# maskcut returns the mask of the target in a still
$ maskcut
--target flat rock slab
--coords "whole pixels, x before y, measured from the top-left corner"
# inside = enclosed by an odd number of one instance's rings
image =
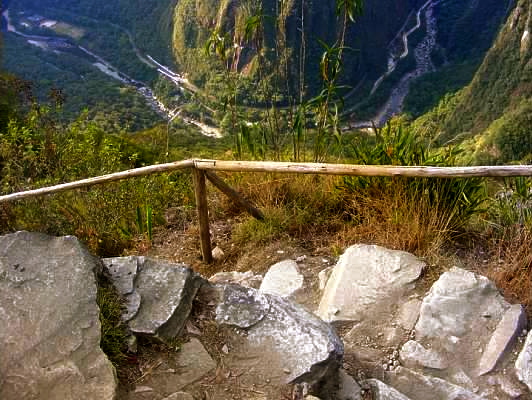
[[[444,357],[432,349],[427,349],[417,342],[413,340],[410,340],[403,345],[400,351],[400,359],[403,364],[408,367],[424,367],[433,369],[442,370],[448,367],[448,364]]]
[[[216,309],[216,321],[220,324],[236,328],[234,334],[239,345],[235,351],[243,357],[257,358],[256,369],[263,368],[262,375],[273,381],[277,381],[281,384],[305,382],[312,384],[330,376],[336,375],[343,353],[343,345],[333,328],[302,307],[288,300],[262,293],[253,289],[227,285],[215,288],[220,292],[220,302]]]
[[[283,297],[289,297],[294,294],[303,287],[304,279],[303,275],[299,271],[296,261],[290,260],[284,260],[270,267],[263,280],[259,290],[264,293],[276,295]]]
[[[116,390],[116,380],[114,368],[100,349],[100,333],[99,310],[96,303],[97,291],[95,273],[102,265],[73,237],[55,237],[25,232],[19,232],[0,237],[0,400],[45,400],[114,399]]]
[[[430,399],[453,400],[489,400],[485,397],[482,397],[462,387],[436,377],[421,374],[404,367],[399,367],[393,372],[388,374],[389,382],[396,390],[414,400],[426,400]]]
[[[517,359],[515,363],[516,372],[519,379],[522,382],[532,391],[532,329],[528,334],[524,346]]]
[[[374,400],[410,400],[409,398],[401,393],[395,389],[376,379],[368,379],[360,383],[365,388],[369,388],[372,392]]]
[[[151,400],[170,399],[174,400],[192,398],[188,393],[178,393],[185,387],[199,380],[216,368],[216,364],[207,352],[199,340],[193,338],[188,342],[183,344],[177,353],[164,360],[153,360],[156,367],[139,382],[137,388],[129,396],[129,400]],[[139,388],[144,388],[147,390],[139,390]]]
[[[347,249],[339,260],[327,282],[317,313],[324,321],[360,321],[377,311],[384,314],[410,290],[414,288],[414,283],[419,277],[426,264],[411,254],[401,251],[389,250],[379,246],[371,245],[356,245]]]
[[[170,341],[180,333],[190,313],[193,300],[203,280],[190,269],[181,264],[174,264],[148,258],[139,258],[139,264],[138,275],[136,279],[134,292],[140,296],[141,302],[138,312],[129,322],[129,328],[135,335],[151,336],[159,339],[164,342]]]
[[[479,364],[479,375],[484,375],[494,370],[499,361],[512,346],[521,332],[526,328],[527,320],[525,312],[522,306],[518,304],[510,307],[503,316],[491,338],[483,354]]]

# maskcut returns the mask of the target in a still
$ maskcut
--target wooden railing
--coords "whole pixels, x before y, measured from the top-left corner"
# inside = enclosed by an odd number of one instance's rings
[[[207,180],[256,218],[263,219],[263,214],[237,192],[216,175],[214,171],[243,172],[269,172],[299,174],[318,174],[348,176],[393,176],[435,178],[499,177],[532,176],[532,165],[456,167],[390,166],[302,163],[279,162],[230,161],[208,160],[187,160],[144,167],[58,185],[0,196],[0,203],[41,196],[136,177],[187,169],[192,169],[194,181],[196,202],[200,226],[200,236],[203,259],[207,263],[212,263],[212,253],[208,215],[206,181]]]

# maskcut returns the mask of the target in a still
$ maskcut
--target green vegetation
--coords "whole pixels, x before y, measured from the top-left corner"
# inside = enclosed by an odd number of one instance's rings
[[[64,98],[64,102],[60,116],[63,121],[73,121],[82,109],[89,108],[90,117],[100,122],[102,128],[109,129],[109,133],[114,133],[126,130],[138,130],[149,127],[161,120],[159,116],[147,105],[145,99],[132,88],[127,88],[98,70],[88,62],[84,56],[74,53],[63,53],[59,54],[49,51],[45,51],[28,43],[25,39],[10,34],[4,45],[4,69],[13,72],[31,82],[34,89],[35,96],[41,101],[45,101],[52,90],[60,89]]]
[[[123,322],[122,317],[124,306],[123,299],[109,279],[103,275],[99,276],[97,296],[97,303],[100,310],[101,335],[100,346],[116,369],[119,379],[123,380],[125,377],[120,375],[127,363],[128,357],[127,337],[129,336],[127,325]]]

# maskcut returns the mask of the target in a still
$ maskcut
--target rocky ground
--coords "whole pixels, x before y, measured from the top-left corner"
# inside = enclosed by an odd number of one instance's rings
[[[39,234],[19,233],[0,237],[0,316],[3,329],[0,333],[0,354],[9,355],[0,358],[0,399],[112,399],[157,400],[240,399],[244,400],[313,399],[412,399],[532,399],[532,333],[527,332],[527,318],[522,306],[508,303],[489,280],[463,268],[449,268],[435,278],[427,273],[427,265],[413,255],[376,246],[356,245],[346,249],[338,259],[290,247],[270,249],[270,258],[249,271],[233,271],[202,276],[182,264],[138,256],[99,260],[90,256],[74,238],[53,238]],[[131,331],[130,350],[135,363],[127,386],[116,381],[113,370],[97,346],[99,324],[95,299],[94,271],[106,271],[126,301],[123,316]]]

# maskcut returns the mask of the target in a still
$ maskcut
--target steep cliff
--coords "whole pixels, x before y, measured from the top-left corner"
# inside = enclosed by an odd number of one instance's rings
[[[509,15],[494,44],[488,52],[470,84],[453,97],[446,100],[428,114],[419,120],[419,125],[428,126],[432,124],[439,127],[430,133],[438,136],[440,144],[451,140],[455,142],[463,141],[467,152],[466,161],[478,163],[490,163],[532,159],[532,136],[529,131],[532,124],[532,44],[530,35],[532,12],[532,0],[519,0]]]
[[[272,62],[284,58],[282,69],[287,71],[288,78],[296,82],[300,69],[300,57],[305,56],[305,69],[309,86],[317,79],[317,64],[323,48],[319,43],[318,39],[330,44],[334,41],[340,24],[335,13],[335,1],[297,0],[286,0],[281,2],[270,0],[257,1],[243,0],[179,0],[175,10],[173,44],[176,59],[197,83],[206,85],[212,66],[204,55],[203,47],[211,31],[217,27],[230,34],[231,40],[244,46],[245,56],[240,59],[239,70],[252,74],[253,55],[241,40],[242,21],[261,6],[264,17],[265,41],[264,45],[267,57]],[[364,2],[364,13],[347,33],[346,43],[353,51],[346,51],[345,73],[350,83],[355,83],[363,77],[377,77],[387,66],[387,47],[414,8],[420,4],[420,0],[377,1],[369,0]],[[302,44],[306,47],[303,53]]]

